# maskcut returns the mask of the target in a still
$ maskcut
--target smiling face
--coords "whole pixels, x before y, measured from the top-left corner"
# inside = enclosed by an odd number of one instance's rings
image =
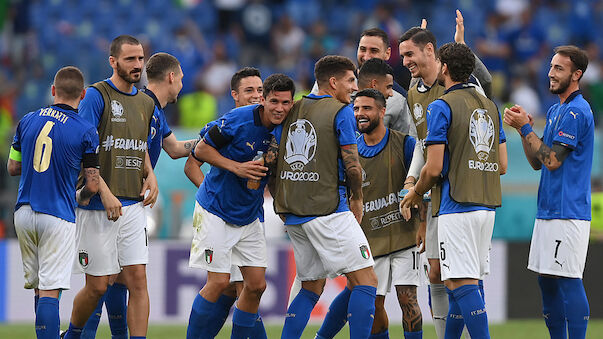
[[[412,75],[412,77],[422,77],[426,74],[424,74],[428,58],[430,57],[431,45],[430,43],[423,48],[413,42],[412,39],[408,39],[399,44],[399,49],[401,58],[403,58],[403,65],[408,68]]]
[[[261,102],[264,108],[261,114],[261,119],[264,126],[269,127],[281,124],[288,114],[293,104],[293,100],[291,91],[273,91],[268,94],[266,98],[261,97]]]
[[[358,66],[360,67],[368,60],[375,58],[386,60],[390,59],[391,48],[385,45],[381,37],[375,36],[371,36],[365,35],[360,39],[357,52],[357,56]]]
[[[567,91],[574,76],[578,80],[580,78],[575,73],[580,71],[572,71],[572,62],[570,58],[559,54],[555,54],[551,60],[550,69],[548,74],[549,78],[549,89],[552,94],[561,94]]]
[[[335,91],[334,95],[337,100],[343,103],[349,104],[351,101],[351,95],[358,90],[356,80],[356,76],[352,70],[347,70],[344,74],[338,78],[332,77],[330,81]]]
[[[235,91],[231,91],[231,94],[235,102],[236,107],[260,103],[262,94],[263,86],[261,78],[256,76],[250,76],[241,79],[239,83],[238,89]]]
[[[354,101],[354,106],[353,108],[358,127],[358,129],[361,133],[370,134],[381,124],[385,113],[385,107],[379,107],[373,98],[365,96],[358,96]]]
[[[111,66],[121,79],[128,83],[134,83],[139,82],[144,64],[144,53],[142,45],[126,44],[121,45],[121,50],[118,56],[110,56],[110,62]]]

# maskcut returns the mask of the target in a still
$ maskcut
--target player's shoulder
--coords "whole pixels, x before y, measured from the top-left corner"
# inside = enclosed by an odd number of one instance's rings
[[[576,119],[579,115],[581,118],[594,119],[593,114],[591,106],[581,94],[580,94],[567,103],[566,110]]]

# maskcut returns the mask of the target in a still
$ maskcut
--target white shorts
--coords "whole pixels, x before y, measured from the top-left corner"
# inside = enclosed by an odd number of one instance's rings
[[[438,217],[432,217],[432,204],[430,201],[428,204],[426,220],[426,228],[425,252],[427,259],[439,259],[440,257],[439,253],[438,230]]]
[[[438,219],[439,228],[438,233],[440,252],[440,267],[442,280],[446,280],[457,278],[484,279],[482,278],[489,273],[489,255],[494,224],[495,216],[495,211],[481,210],[469,212],[448,214],[440,215]]]
[[[228,280],[232,283],[237,282],[241,282],[244,280],[241,272],[239,266],[233,265],[231,267],[230,276],[230,280]]]
[[[416,246],[408,249],[403,250],[384,256],[374,259],[375,264],[374,269],[378,279],[377,295],[385,296],[391,289],[392,283],[394,286],[409,285],[420,286],[421,282],[420,275],[422,267],[421,262],[421,257]]]
[[[584,268],[586,259],[589,240],[590,228],[590,221],[566,219],[554,219],[550,220],[536,219],[531,242],[528,263],[528,269],[538,273],[571,278],[582,278]]]
[[[61,289],[69,289],[75,244],[75,224],[54,216],[33,211],[29,205],[22,205],[14,214],[14,221],[15,229],[19,242],[21,252],[25,282],[24,287],[28,289],[52,290]]]
[[[146,216],[142,202],[122,207],[122,214],[116,222],[107,219],[106,210],[88,210],[77,208],[76,213],[77,237],[75,270],[94,276],[103,276],[115,274],[121,272],[121,267],[148,263],[148,240],[146,226]]]
[[[233,266],[267,267],[267,249],[263,224],[257,219],[248,225],[240,226],[228,223],[219,217],[207,211],[196,202],[194,211],[193,224],[193,235],[189,263],[189,267],[206,269],[207,271],[221,273],[231,273]]]
[[[352,212],[347,211],[318,217],[300,225],[287,225],[287,232],[292,242],[298,278],[302,281],[311,281],[329,277],[333,278],[339,275],[359,270],[374,265],[374,263],[368,242],[360,226],[356,220]]]

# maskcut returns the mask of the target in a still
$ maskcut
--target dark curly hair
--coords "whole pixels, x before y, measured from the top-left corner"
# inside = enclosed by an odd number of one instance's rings
[[[382,93],[375,89],[369,88],[370,89],[365,89],[358,92],[356,94],[353,98],[355,100],[359,97],[369,97],[374,99],[376,104],[379,109],[385,107],[386,107],[386,99]]]
[[[327,55],[318,60],[315,65],[314,72],[315,78],[319,86],[319,87],[324,84],[328,82],[331,77],[339,78],[344,75],[346,71],[350,70],[354,72],[356,71],[356,67],[352,61],[348,58],[343,56],[335,55]]]
[[[475,67],[475,57],[470,48],[463,44],[457,43],[446,43],[438,50],[439,57],[442,65],[446,64],[452,81],[457,82],[467,82]]]
[[[263,93],[264,99],[272,92],[290,91],[293,98],[295,94],[295,85],[292,79],[288,76],[280,73],[276,73],[269,76],[263,83]]]

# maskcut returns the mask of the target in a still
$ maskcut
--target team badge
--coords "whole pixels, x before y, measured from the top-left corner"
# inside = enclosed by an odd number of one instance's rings
[[[470,140],[478,157],[481,161],[486,161],[488,158],[494,141],[495,129],[492,119],[486,114],[488,110],[482,109],[475,109],[470,117],[469,136]]]
[[[309,120],[299,119],[290,125],[287,137],[286,146],[286,153],[284,159],[294,171],[299,171],[314,158],[316,150],[317,140],[317,135],[315,129]]]
[[[78,256],[78,260],[80,264],[83,268],[86,268],[88,266],[89,262],[89,260],[88,253],[84,251],[80,251]]]
[[[211,249],[205,249],[205,253],[204,251],[205,256],[205,260],[207,264],[211,264],[211,263],[213,260],[213,250]]]
[[[116,100],[112,100],[111,103],[111,111],[113,116],[111,119],[112,122],[124,122],[127,120],[123,117],[124,111],[123,107],[120,102]]]
[[[362,257],[365,259],[369,259],[370,257],[370,253],[369,249],[367,245],[362,245],[359,247]]]
[[[419,103],[415,103],[413,107],[413,114],[416,121],[418,121],[422,118],[423,114],[423,108],[421,104]]]

